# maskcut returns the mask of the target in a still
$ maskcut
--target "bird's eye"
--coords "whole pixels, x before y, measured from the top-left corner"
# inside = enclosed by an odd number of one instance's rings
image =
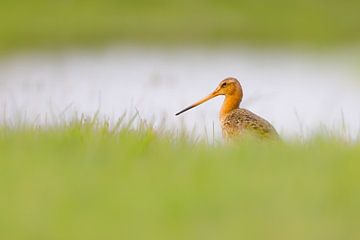
[[[225,81],[221,86],[221,87],[225,87],[227,84]]]

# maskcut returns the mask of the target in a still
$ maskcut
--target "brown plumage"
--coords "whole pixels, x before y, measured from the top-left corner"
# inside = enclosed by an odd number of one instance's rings
[[[278,138],[279,136],[275,129],[269,122],[250,111],[242,108],[239,108],[243,95],[242,87],[237,79],[231,77],[223,80],[212,93],[203,99],[175,114],[178,115],[211,99],[220,95],[224,95],[225,97],[219,116],[223,135],[226,138],[232,138],[242,136],[246,134],[250,134],[262,138]]]

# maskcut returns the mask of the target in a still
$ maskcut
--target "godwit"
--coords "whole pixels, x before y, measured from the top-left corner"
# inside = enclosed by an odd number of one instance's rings
[[[241,136],[247,133],[254,135],[261,138],[278,138],[278,134],[273,126],[266,120],[248,110],[243,108],[239,108],[243,95],[242,87],[236,78],[229,77],[221,81],[217,88],[210,94],[206,97],[190,106],[175,114],[178,115],[203,103],[219,95],[224,95],[225,97],[223,104],[220,111],[219,115],[223,136],[226,138],[232,138]]]

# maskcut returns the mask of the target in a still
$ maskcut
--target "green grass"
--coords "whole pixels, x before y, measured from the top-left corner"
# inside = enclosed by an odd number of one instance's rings
[[[21,0],[17,1],[3,0],[0,3],[0,51],[6,51],[34,47],[58,47],[91,45],[115,42],[170,44],[182,45],[187,44],[222,44],[233,43],[291,45],[313,45],[317,46],[330,45],[342,45],[358,43],[360,39],[360,4],[358,0],[337,1],[315,0],[291,0],[256,1],[250,0],[239,1],[231,0],[203,0],[199,1],[181,0],[154,0],[150,1],[140,0],[135,1],[127,0],[120,1],[108,0],[71,0],[56,1],[42,0]]]
[[[360,144],[349,144],[333,139],[313,139],[306,143],[265,143],[249,139],[232,145],[210,145],[200,142],[195,143],[184,137],[172,136],[149,129],[131,130],[121,127],[115,132],[104,126],[75,123],[64,126],[42,128],[30,127],[13,128],[5,127],[0,129],[0,231],[2,239],[167,239],[316,239],[359,239],[360,205]]]

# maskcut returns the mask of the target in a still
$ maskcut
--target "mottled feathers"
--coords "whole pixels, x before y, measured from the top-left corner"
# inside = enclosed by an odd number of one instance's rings
[[[225,115],[221,121],[221,125],[223,134],[225,138],[241,137],[242,135],[249,134],[262,138],[276,139],[280,137],[272,125],[267,121],[259,116],[248,110],[243,108],[239,108],[233,110]]]

